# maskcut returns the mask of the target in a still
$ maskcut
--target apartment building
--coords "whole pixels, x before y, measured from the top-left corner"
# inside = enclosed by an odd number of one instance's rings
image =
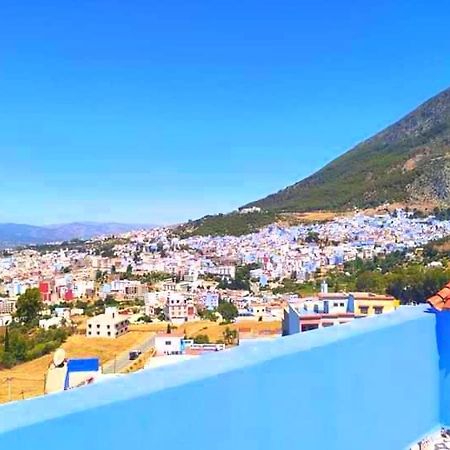
[[[106,308],[105,313],[91,318],[87,320],[86,335],[90,337],[116,338],[128,332],[129,320],[118,314],[117,308],[113,307]]]
[[[16,300],[12,299],[4,298],[0,300],[0,314],[12,314],[15,312],[16,304]]]
[[[196,319],[196,311],[195,306],[193,301],[180,294],[175,293],[171,293],[167,301],[165,308],[165,313],[167,320],[175,324],[180,324]]]
[[[203,295],[201,300],[204,308],[209,309],[207,310],[212,310],[216,309],[219,305],[219,301],[220,297],[219,293],[210,291],[207,292],[207,293]]]

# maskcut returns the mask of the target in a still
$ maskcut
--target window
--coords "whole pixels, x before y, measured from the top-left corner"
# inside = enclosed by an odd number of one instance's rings
[[[361,314],[368,314],[368,308],[369,310],[368,306],[360,306],[359,309]]]
[[[339,304],[335,302],[333,304],[334,308],[335,307],[339,306]]]
[[[88,335],[91,336],[92,334],[91,330],[90,332],[89,330]]]
[[[100,334],[100,332],[98,330],[97,333],[98,337]]]
[[[110,325],[107,325],[107,329],[110,329]]]
[[[170,346],[171,345],[171,341],[165,341],[165,345],[168,346]]]
[[[300,326],[303,333],[303,331],[308,331],[317,329],[320,326],[316,324],[304,324]]]
[[[345,303],[341,302],[340,305],[342,307],[346,306],[345,305]]]
[[[374,309],[375,314],[382,314],[383,312],[383,306],[375,306]]]
[[[97,328],[100,328],[100,324],[97,324]]]
[[[110,336],[111,334],[110,330],[109,332],[108,330],[107,335]]]
[[[88,324],[88,327],[91,328],[92,328],[92,324]]]

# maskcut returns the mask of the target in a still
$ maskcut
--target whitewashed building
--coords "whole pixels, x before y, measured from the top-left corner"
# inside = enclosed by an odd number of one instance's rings
[[[115,307],[106,308],[105,313],[91,318],[87,322],[86,333],[87,337],[116,338],[128,332],[129,320],[120,315]]]

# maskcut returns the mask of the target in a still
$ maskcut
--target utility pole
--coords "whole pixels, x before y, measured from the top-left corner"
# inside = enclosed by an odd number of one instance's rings
[[[11,402],[12,400],[12,379],[10,376],[8,379],[7,377],[8,387],[8,401]]]

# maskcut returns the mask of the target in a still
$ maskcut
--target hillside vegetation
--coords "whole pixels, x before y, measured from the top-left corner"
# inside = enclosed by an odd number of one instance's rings
[[[188,237],[194,235],[206,236],[210,235],[217,236],[231,235],[238,236],[254,232],[276,221],[278,216],[273,212],[258,212],[243,214],[236,213],[222,214],[212,216],[208,216],[194,221],[190,221],[178,228],[177,231],[183,237]]]
[[[341,156],[311,176],[274,194],[245,206],[256,206],[277,212],[349,209],[354,207],[367,208],[378,206],[387,202],[414,203],[423,202],[436,205],[450,205],[450,88],[425,103],[401,120]]]

